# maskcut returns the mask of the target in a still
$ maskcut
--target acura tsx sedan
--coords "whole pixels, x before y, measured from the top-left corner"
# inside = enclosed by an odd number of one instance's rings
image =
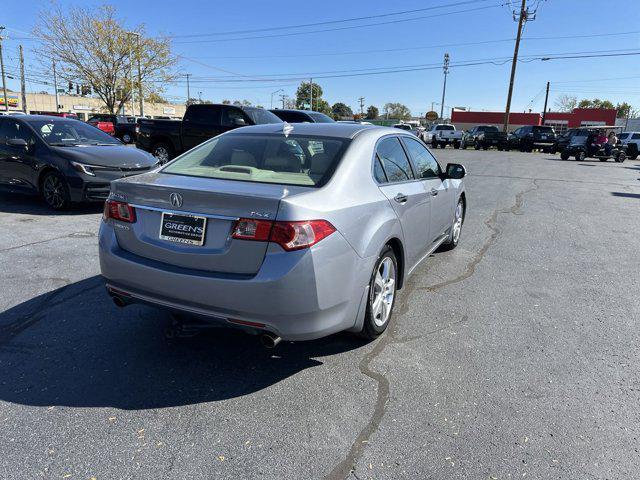
[[[307,340],[346,330],[371,339],[383,333],[389,324],[397,294],[412,271],[438,247],[453,248],[458,244],[465,215],[464,166],[450,163],[443,170],[424,144],[413,135],[396,129],[354,124],[291,124],[283,123],[240,128],[211,139],[153,171],[113,182],[105,208],[99,236],[100,264],[108,292],[118,306],[145,303],[242,328],[274,339]]]

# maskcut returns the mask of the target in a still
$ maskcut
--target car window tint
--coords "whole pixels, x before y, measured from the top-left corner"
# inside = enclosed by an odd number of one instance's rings
[[[387,178],[383,168],[380,160],[378,156],[376,154],[376,157],[374,161],[374,177],[376,181],[380,184],[388,183],[387,182]]]
[[[197,123],[218,124],[220,121],[221,109],[219,106],[211,105],[192,105],[187,110],[186,119],[192,122]]]
[[[631,138],[635,140],[640,139],[640,133],[634,133]]]
[[[35,144],[35,139],[30,129],[25,125],[13,120],[6,119],[0,126],[0,142],[5,143],[11,139],[23,139],[30,145]]]
[[[425,146],[417,140],[409,138],[403,138],[403,139],[415,166],[416,170],[416,176],[419,178],[431,178],[438,177],[441,172],[439,165],[433,156]]]
[[[381,160],[389,182],[399,182],[409,180],[414,178],[409,161],[397,137],[386,138],[380,141],[377,148],[377,154]]]

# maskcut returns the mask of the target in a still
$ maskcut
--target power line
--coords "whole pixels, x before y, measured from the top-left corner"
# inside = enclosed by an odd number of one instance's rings
[[[477,11],[499,7],[500,3],[486,6],[454,11],[439,14],[420,16],[407,19],[392,20],[383,22],[378,22],[352,26],[339,27],[324,29],[311,30],[303,32],[293,32],[269,35],[255,36],[249,36],[233,38],[179,41],[174,43],[181,44],[203,43],[230,42],[244,40],[274,38],[305,35],[309,34],[348,30],[362,28],[413,21],[429,18],[433,18],[457,14]],[[441,8],[439,7],[431,7],[434,8]]]
[[[450,4],[434,6],[416,9],[372,15],[320,22],[271,27],[254,29],[204,33],[198,34],[174,35],[169,35],[168,38],[194,38],[210,36],[227,35],[235,35],[273,31],[304,28],[326,25],[351,22],[402,15],[458,6],[485,2],[490,0],[467,0]]]

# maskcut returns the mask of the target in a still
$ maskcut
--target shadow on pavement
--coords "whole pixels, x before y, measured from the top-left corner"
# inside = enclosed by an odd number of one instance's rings
[[[121,310],[115,307],[105,292],[103,281],[98,275],[29,300],[0,314],[0,400],[18,404],[35,406],[110,407],[129,410],[169,407],[230,399],[261,390],[308,368],[322,365],[322,361],[314,358],[341,353],[364,346],[363,342],[343,333],[316,341],[295,343],[283,342],[275,350],[268,350],[261,346],[258,338],[235,330],[221,328],[171,344],[164,339],[164,330],[169,318],[165,312],[142,306],[131,306]]]
[[[70,210],[60,212],[50,209],[39,196],[26,194],[25,193],[9,191],[2,189],[0,191],[0,213],[11,213],[35,215],[54,216],[58,215],[62,216],[90,214],[102,212],[104,202],[86,203],[74,205]]]

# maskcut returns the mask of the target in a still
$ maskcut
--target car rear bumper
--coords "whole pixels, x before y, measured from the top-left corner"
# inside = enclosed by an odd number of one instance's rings
[[[100,230],[99,249],[101,271],[111,295],[120,296],[128,303],[145,303],[168,309],[201,315],[213,321],[275,333],[286,340],[307,340],[321,337],[340,331],[356,327],[357,321],[364,313],[365,293],[375,258],[361,259],[338,231],[310,249],[285,253],[278,245],[270,245],[260,270],[252,277],[221,274],[177,267],[141,257],[119,248],[112,225],[102,222]]]

